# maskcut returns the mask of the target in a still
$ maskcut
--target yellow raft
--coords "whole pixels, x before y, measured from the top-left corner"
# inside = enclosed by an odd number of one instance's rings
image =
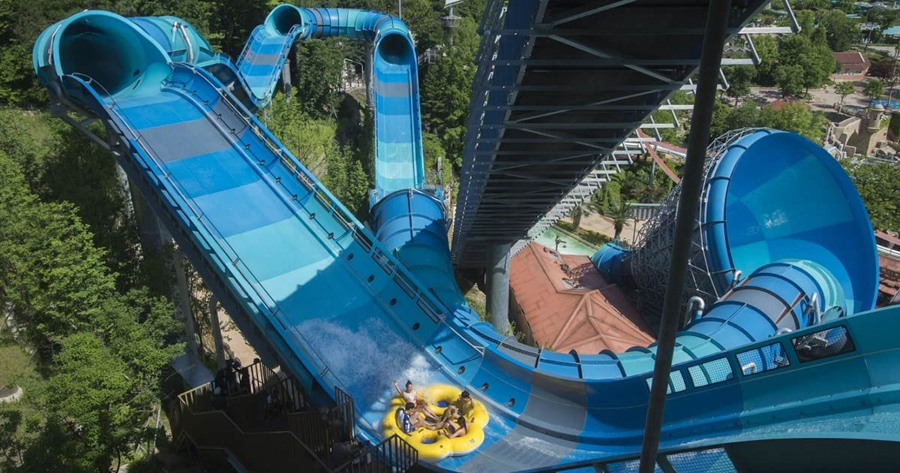
[[[405,405],[405,401],[399,396],[393,399],[383,422],[383,429],[386,436],[397,434],[417,449],[420,458],[426,460],[440,460],[450,456],[460,456],[470,453],[479,447],[484,441],[484,427],[488,424],[489,415],[483,404],[473,398],[473,407],[464,416],[467,421],[467,434],[451,439],[435,431],[429,430],[421,427],[409,434],[404,433],[397,423],[397,410]],[[458,399],[461,390],[455,387],[447,385],[432,385],[419,392],[419,396],[426,401],[433,412],[439,416],[443,414],[447,407]]]

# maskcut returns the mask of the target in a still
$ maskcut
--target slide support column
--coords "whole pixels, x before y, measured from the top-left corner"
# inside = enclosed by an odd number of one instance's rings
[[[505,334],[508,328],[509,288],[509,270],[510,260],[509,255],[511,244],[491,244],[488,249],[488,262],[486,279],[487,291],[487,310],[492,324],[501,334]]]
[[[129,180],[130,195],[135,219],[138,229],[142,252],[144,253],[145,257],[158,254],[166,243],[172,239],[170,237],[157,216],[144,200],[143,196],[133,184]]]
[[[195,356],[199,356],[198,348],[195,337],[195,332],[194,319],[192,313],[190,295],[187,284],[184,263],[184,255],[179,249],[174,256],[174,269],[176,274],[177,286],[178,306],[185,325],[186,348],[189,353]]]
[[[703,180],[703,168],[706,156],[721,61],[731,5],[731,0],[714,0],[709,2],[705,34],[699,70],[699,80],[696,94],[685,163],[672,249],[672,256],[662,312],[656,358],[651,386],[639,468],[640,473],[653,473],[655,469],[676,336],[681,315],[681,309],[689,255]]]
[[[290,100],[291,81],[290,62],[291,62],[289,54],[285,61],[284,65],[282,69],[282,74],[283,93],[285,94],[286,100]]]
[[[214,295],[211,295],[209,301],[209,310],[216,355],[217,368],[221,369],[225,368],[225,357],[224,344],[221,329],[218,311],[218,301]]]

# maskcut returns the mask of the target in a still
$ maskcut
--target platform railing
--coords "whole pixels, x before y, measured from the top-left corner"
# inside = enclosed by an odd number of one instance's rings
[[[334,397],[340,402],[330,409],[312,410],[303,400],[302,388],[291,376],[252,393],[232,397],[224,396],[225,404],[220,410],[214,406],[212,387],[209,383],[178,395],[177,403],[172,412],[172,431],[174,439],[188,438],[199,448],[227,450],[250,470],[271,471],[308,471],[381,472],[407,471],[418,463],[418,453],[413,446],[395,435],[378,444],[364,448],[342,465],[332,469],[333,458],[332,447],[338,442],[348,442],[356,438],[355,411],[353,397],[337,389]],[[283,396],[278,411],[272,412],[268,396]],[[251,385],[264,386],[263,376],[252,380]],[[264,369],[252,373],[265,373]]]
[[[414,468],[418,463],[418,453],[415,448],[396,434],[379,443],[366,449],[354,459],[349,461],[335,469],[336,472],[345,473],[390,473],[400,471],[407,471]]]
[[[212,448],[225,449],[233,453],[249,471],[331,471],[327,464],[323,462],[315,452],[289,431],[248,432],[242,428],[224,411],[211,408],[209,385],[205,385],[179,395],[171,417],[173,435],[177,443],[181,438],[189,439],[197,448]]]

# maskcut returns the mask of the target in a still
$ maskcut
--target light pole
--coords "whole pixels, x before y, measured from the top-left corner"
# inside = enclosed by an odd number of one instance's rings
[[[398,19],[399,17],[402,21],[402,0],[398,0]]]

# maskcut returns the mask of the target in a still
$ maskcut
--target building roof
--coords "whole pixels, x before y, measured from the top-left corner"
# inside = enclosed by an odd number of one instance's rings
[[[607,283],[586,256],[574,255],[560,255],[550,248],[532,242],[514,257],[511,263],[510,284],[536,344],[559,352],[597,353],[605,349],[620,352],[635,346],[647,346],[655,341],[653,332],[617,285]]]
[[[782,109],[786,105],[797,103],[804,103],[799,99],[789,97],[787,98],[783,98],[769,104],[769,107],[777,111]]]
[[[900,246],[900,238],[894,236],[888,233],[879,231],[875,231],[876,242],[880,239],[882,240],[890,246],[895,245]]]
[[[879,292],[888,298],[894,298],[900,291],[900,260],[883,254],[879,254]]]
[[[864,68],[870,66],[870,60],[858,51],[849,51],[845,52],[833,52],[834,58],[841,64],[842,68],[849,67]]]
[[[884,35],[893,36],[900,36],[900,26],[894,26],[887,29],[883,32]]]

